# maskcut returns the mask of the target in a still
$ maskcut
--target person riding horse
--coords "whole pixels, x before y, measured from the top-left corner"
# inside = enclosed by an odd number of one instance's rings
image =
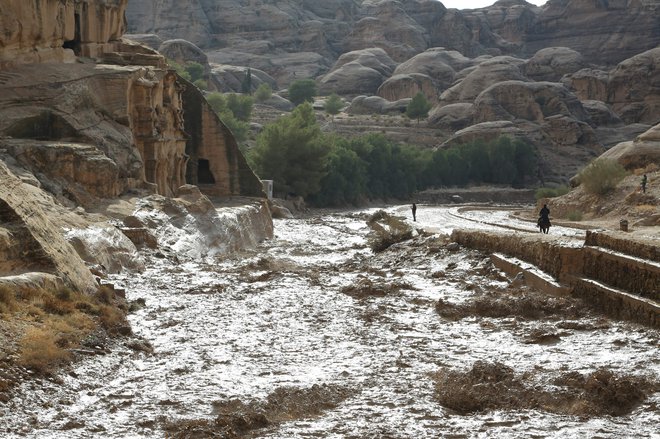
[[[547,234],[549,230],[551,224],[549,218],[550,211],[546,204],[545,203],[543,207],[540,211],[539,214],[539,218],[537,223],[539,227],[541,232]]]

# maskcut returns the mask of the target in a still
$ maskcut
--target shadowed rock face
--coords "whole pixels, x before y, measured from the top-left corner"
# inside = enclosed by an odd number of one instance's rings
[[[646,1],[632,0],[601,1],[597,0],[550,0],[543,8],[525,37],[524,52],[529,55],[543,48],[551,46],[560,46],[569,47],[579,52],[588,60],[596,64],[606,64],[611,65],[633,56],[639,52],[653,48],[660,44],[660,4],[655,0]]]

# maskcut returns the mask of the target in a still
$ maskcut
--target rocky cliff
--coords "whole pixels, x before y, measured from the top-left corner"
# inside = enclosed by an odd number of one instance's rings
[[[126,236],[122,237],[105,216],[87,215],[86,211],[103,212],[103,207],[128,196],[156,194],[169,198],[191,192],[186,183],[200,183],[206,194],[221,197],[237,195],[263,197],[260,182],[245,162],[231,133],[215,115],[196,89],[167,67],[164,57],[152,49],[122,40],[125,25],[124,14],[128,0],[39,0],[23,1],[1,0],[0,5],[0,162],[2,166],[0,202],[8,228],[3,230],[1,273],[14,275],[34,271],[60,276],[62,282],[79,290],[89,291],[96,283],[76,252],[89,264],[103,265],[108,270],[140,267],[121,255],[136,250]],[[221,221],[209,201],[203,213],[216,222]],[[213,178],[205,180],[197,176],[212,171]],[[132,212],[128,211],[110,216],[120,219]],[[104,246],[112,249],[116,257],[113,261]],[[195,125],[190,118],[204,121]]]
[[[331,0],[322,2],[283,0],[272,2],[256,0],[206,0],[166,1],[147,0],[129,3],[127,13],[129,33],[156,34],[163,39],[184,38],[207,50],[216,50],[218,63],[249,65],[250,55],[271,57],[283,53],[319,54],[328,60],[323,64],[330,65],[341,53],[373,47],[381,47],[397,61],[403,61],[431,47],[446,47],[470,56],[482,54],[512,54],[528,57],[545,47],[569,47],[583,54],[589,63],[611,65],[660,44],[660,18],[657,0],[625,0],[605,2],[586,0],[551,0],[540,8],[521,0],[501,0],[488,7],[471,10],[448,9],[436,0]]]
[[[192,0],[180,2],[150,0],[130,3],[127,8],[128,30],[144,41],[186,38],[205,50],[213,83],[220,91],[241,91],[236,77],[249,67],[274,88],[288,86],[294,79],[315,77],[321,94],[337,93],[353,102],[347,111],[356,115],[400,113],[415,94],[421,91],[434,106],[425,132],[387,125],[379,130],[402,131],[396,139],[429,147],[446,147],[477,139],[489,140],[502,135],[517,137],[536,146],[541,160],[538,175],[539,184],[565,184],[582,166],[613,145],[630,140],[660,121],[657,90],[660,35],[660,3],[656,0],[625,0],[605,2],[586,0],[551,0],[541,8],[520,0],[501,0],[485,8],[466,10],[447,9],[436,0],[331,0],[323,2],[284,0]],[[340,117],[333,125],[342,133],[362,133],[372,122],[357,123]],[[181,16],[191,17],[188,27],[182,25]]]

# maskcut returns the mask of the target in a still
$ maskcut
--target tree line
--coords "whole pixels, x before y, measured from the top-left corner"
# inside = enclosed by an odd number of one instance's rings
[[[445,149],[430,150],[391,141],[381,134],[369,134],[355,138],[346,138],[321,132],[311,103],[303,102],[290,114],[265,127],[258,137],[256,146],[247,152],[247,158],[260,178],[274,180],[275,191],[281,195],[289,193],[302,196],[316,206],[338,206],[350,204],[360,204],[369,199],[407,199],[416,191],[433,187],[478,184],[522,185],[536,173],[537,159],[534,148],[521,140],[502,137],[489,142],[475,141]]]

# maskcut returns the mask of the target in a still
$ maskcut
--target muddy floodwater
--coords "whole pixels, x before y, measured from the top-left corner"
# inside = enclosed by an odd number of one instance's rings
[[[254,405],[284,390],[301,389],[328,403],[309,411],[290,400],[277,421],[246,433],[246,437],[279,438],[585,438],[657,438],[660,431],[660,393],[652,391],[623,415],[546,410],[538,404],[531,408],[496,408],[462,414],[440,403],[436,374],[442,370],[469,370],[476,362],[501,363],[523,378],[527,387],[550,393],[562,393],[553,380],[564,373],[590,374],[602,367],[618,375],[643,377],[655,383],[660,377],[659,333],[647,327],[608,319],[589,310],[538,317],[504,315],[495,317],[467,311],[458,318],[447,318],[436,309],[439,301],[450,307],[465,305],[489,291],[509,294],[510,280],[494,272],[485,254],[461,249],[450,252],[440,238],[424,235],[374,256],[368,246],[365,213],[353,212],[289,220],[275,220],[275,238],[252,250],[212,261],[175,263],[166,259],[152,259],[144,273],[119,275],[111,280],[127,291],[129,301],[144,299],[145,306],[129,315],[135,336],[152,343],[154,354],[129,348],[126,340],[111,343],[108,355],[89,356],[55,379],[34,381],[23,385],[23,396],[0,407],[0,437],[65,438],[113,437],[120,438],[166,437],[166,425],[193,420],[212,421],[232,400]],[[506,210],[492,213],[462,212],[457,208],[419,206],[417,226],[447,234],[455,227],[491,228],[498,223],[533,229],[530,224],[511,220]],[[559,239],[578,242],[584,232],[553,227],[549,233]],[[410,217],[409,206],[389,208],[389,212]]]

